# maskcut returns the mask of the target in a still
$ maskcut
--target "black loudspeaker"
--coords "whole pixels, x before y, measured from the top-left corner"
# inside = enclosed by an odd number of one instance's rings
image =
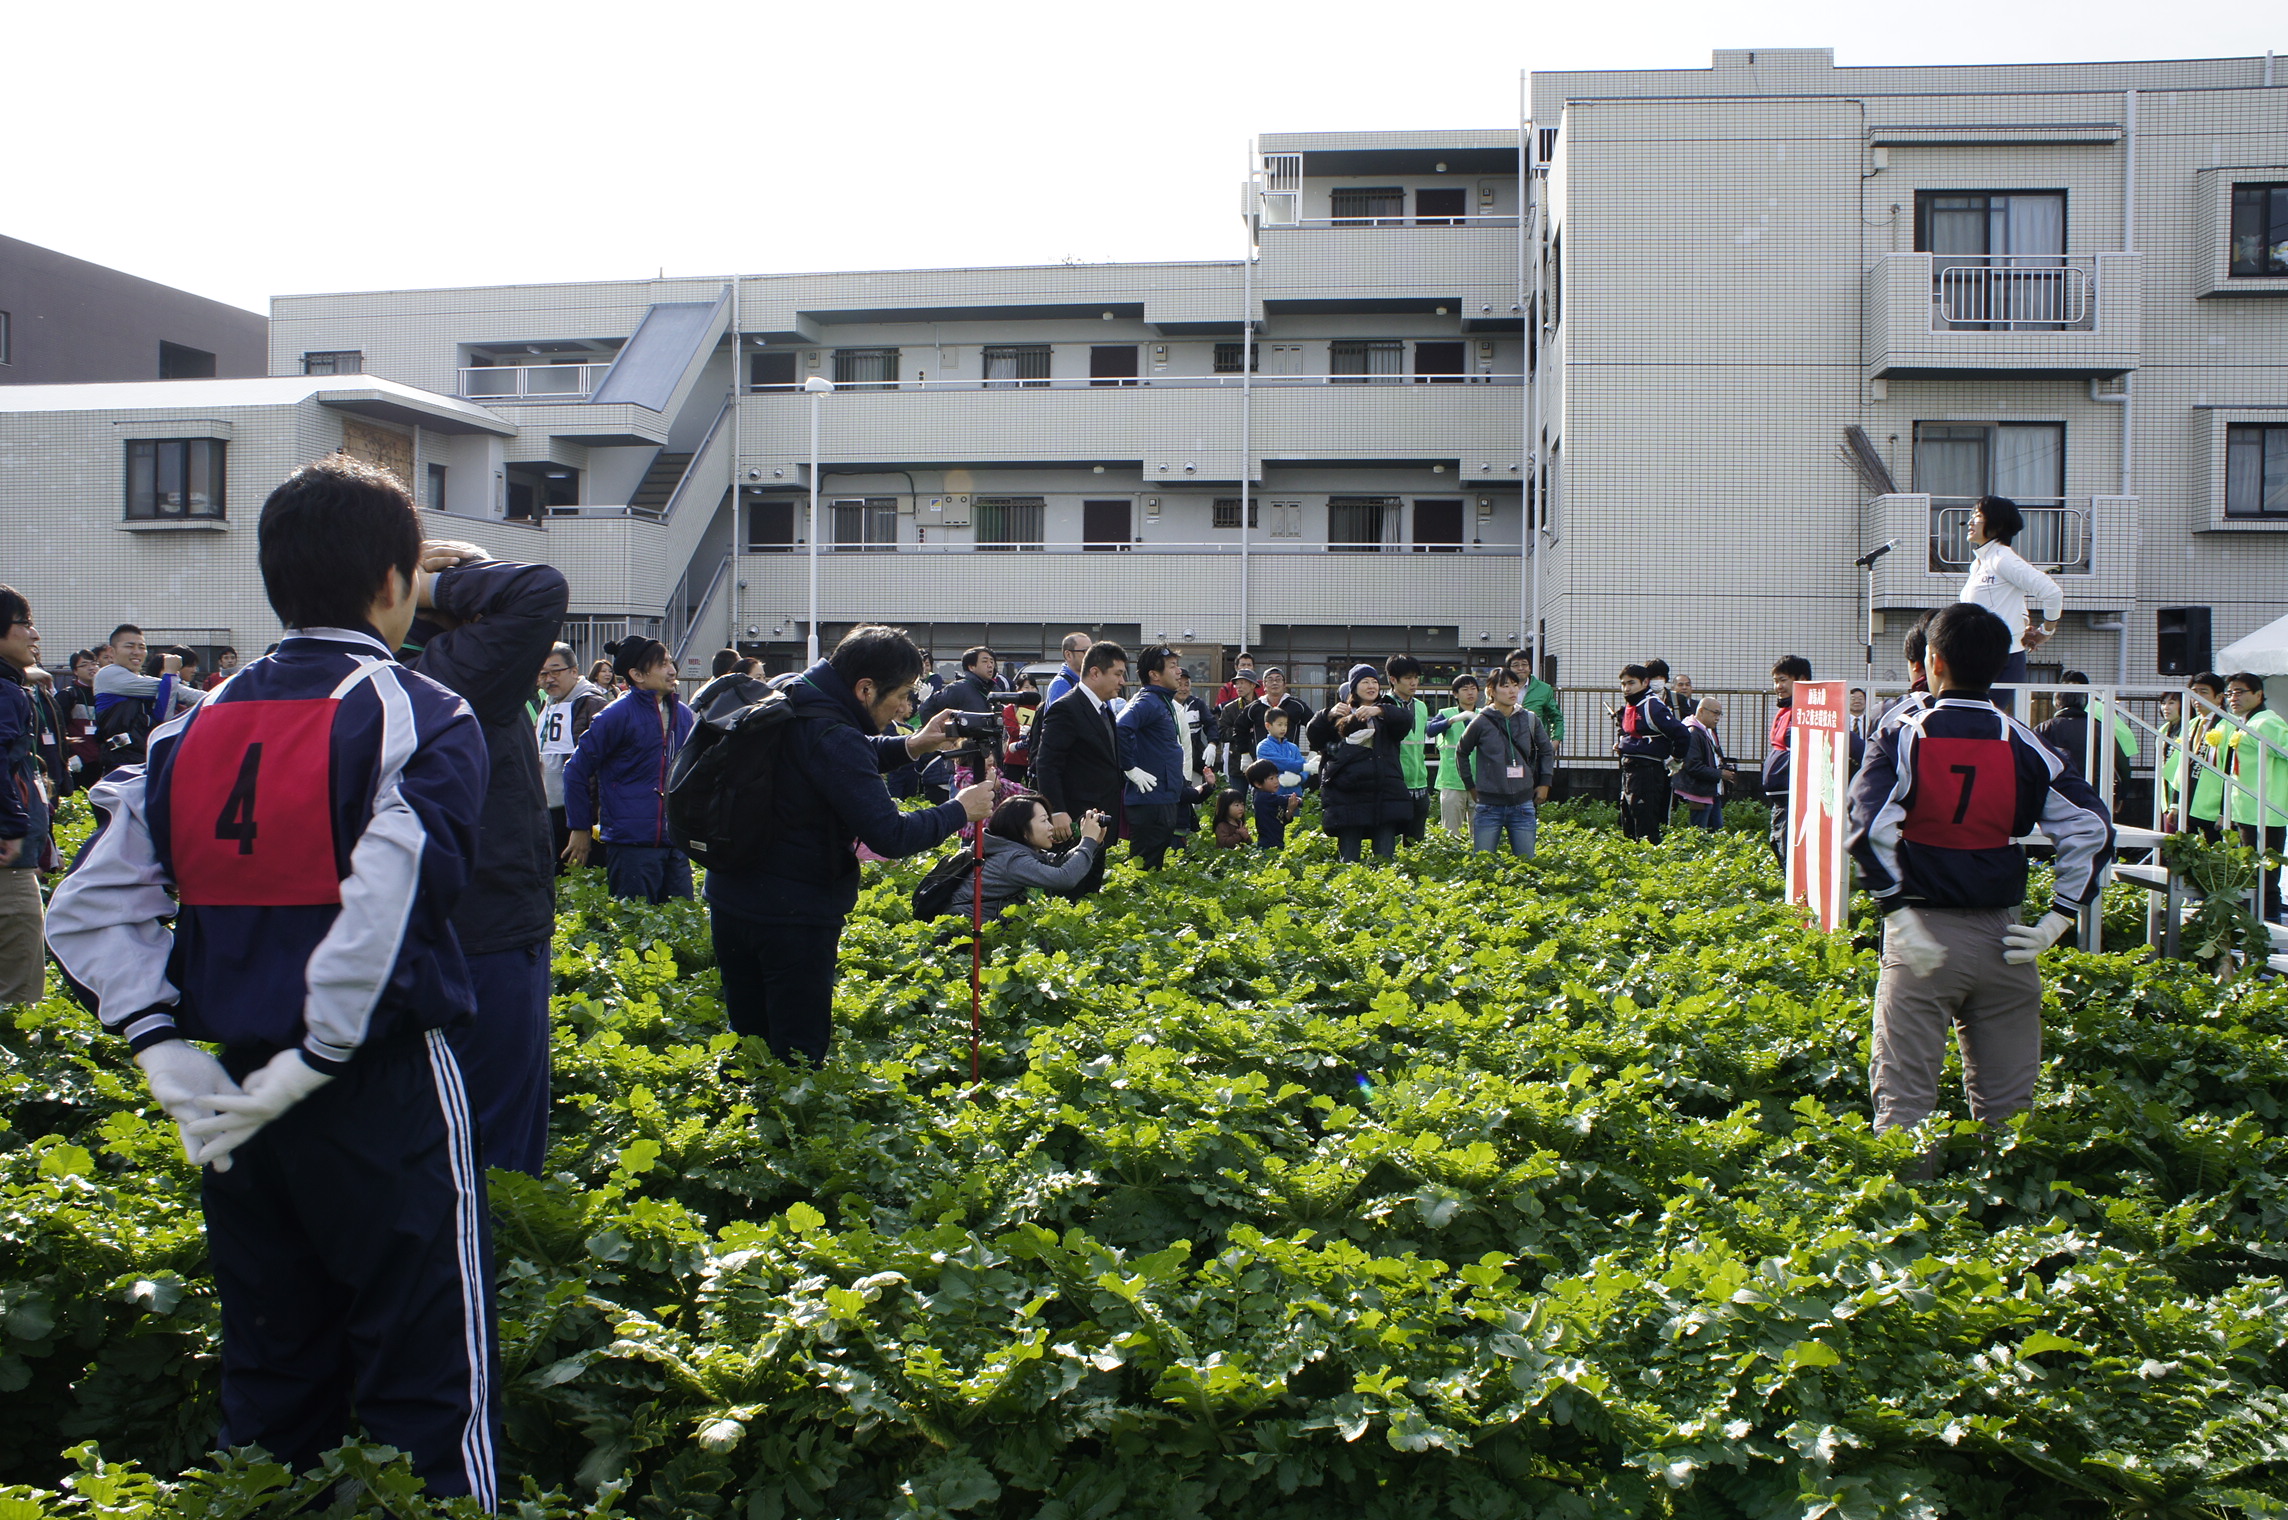
[[[2204,606],[2158,608],[2156,612],[2158,672],[2163,675],[2190,676],[2208,669],[2211,658],[2211,608]]]

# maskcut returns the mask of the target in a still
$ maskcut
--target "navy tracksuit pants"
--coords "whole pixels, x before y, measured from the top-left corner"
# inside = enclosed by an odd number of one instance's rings
[[[450,1044],[438,1030],[368,1046],[338,1077],[240,1147],[228,1172],[204,1171],[203,1205],[223,1324],[220,1448],[257,1443],[301,1473],[361,1425],[377,1440],[405,1450],[433,1496],[476,1495],[489,1509],[495,1501],[501,1406],[487,1202],[471,1112]],[[269,1053],[231,1050],[223,1059],[241,1079]]]
[[[545,1162],[550,1090],[550,946],[543,942],[526,947],[466,957],[478,1009],[472,1019],[450,1027],[448,1034],[477,1120],[480,1164],[538,1176]]]

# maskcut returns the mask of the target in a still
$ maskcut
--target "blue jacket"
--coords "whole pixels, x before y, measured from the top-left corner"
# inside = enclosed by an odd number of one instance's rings
[[[881,733],[843,680],[824,658],[782,687],[800,717],[780,748],[773,792],[773,837],[765,868],[736,872],[720,867],[708,871],[705,890],[710,902],[756,918],[824,925],[838,923],[855,905],[861,878],[853,840],[886,857],[899,858],[929,849],[957,832],[967,819],[957,800],[919,811],[901,811],[881,779],[909,764],[905,733]]]
[[[1051,681],[1044,694],[1042,704],[1043,708],[1057,700],[1079,684],[1080,674],[1068,663],[1062,667]]]
[[[1117,721],[1120,763],[1124,771],[1139,768],[1153,775],[1156,785],[1150,792],[1140,792],[1131,781],[1124,786],[1123,799],[1126,806],[1176,805],[1184,800],[1184,755],[1179,724],[1174,712],[1174,693],[1170,688],[1147,684],[1131,699]]]
[[[1661,697],[1649,689],[1628,700],[1615,719],[1620,732],[1613,745],[1613,751],[1625,764],[1652,761],[1664,762],[1672,756],[1681,754],[1689,747],[1690,733]]]
[[[1301,775],[1305,773],[1307,758],[1302,750],[1289,740],[1272,739],[1267,736],[1256,745],[1254,752],[1256,760],[1269,760],[1278,765],[1282,773]],[[1299,795],[1301,784],[1289,785],[1282,783],[1279,788],[1280,796],[1287,797]]]
[[[1849,847],[1882,913],[1904,906],[1950,909],[2015,909],[2025,901],[2027,852],[2013,841],[2039,825],[2056,847],[2053,910],[2071,916],[2101,893],[2116,842],[2112,820],[2096,793],[2025,727],[1981,698],[1946,696],[1881,727],[1851,788]]]
[[[695,723],[691,708],[670,692],[672,741],[663,745],[659,695],[632,687],[598,714],[580,740],[564,771],[567,824],[573,831],[595,828],[600,810],[603,838],[612,844],[648,847],[667,845],[666,794],[670,767]],[[590,777],[597,783],[598,806],[591,809]]]
[[[475,1004],[451,915],[469,877],[489,771],[483,735],[466,701],[397,663],[369,629],[296,629],[274,654],[245,665],[198,707],[152,731],[148,765],[123,767],[91,791],[100,826],[56,891],[47,922],[49,945],[76,996],[137,1051],[173,1037],[201,1038],[258,1054],[298,1046],[313,1068],[336,1072],[366,1044],[464,1018]]]

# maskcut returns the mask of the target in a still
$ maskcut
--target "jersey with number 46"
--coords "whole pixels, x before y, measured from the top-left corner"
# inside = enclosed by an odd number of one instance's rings
[[[299,1046],[319,1069],[336,1070],[369,1041],[446,1023],[473,1010],[473,994],[448,915],[468,880],[488,776],[487,751],[472,709],[447,688],[398,665],[366,630],[302,629],[218,687],[204,704],[152,732],[147,765],[118,770],[90,794],[100,826],[53,895],[48,941],[75,994],[136,1049],[181,1036],[260,1050]]]
[[[2054,909],[2069,916],[2099,896],[2112,860],[2115,835],[2109,812],[2093,790],[2028,729],[1985,700],[1949,696],[1887,720],[1867,749],[1866,759],[1852,786],[1848,844],[1878,905],[1962,909],[2016,908],[2025,901],[2027,851],[2014,841],[2039,827],[2056,847]]]

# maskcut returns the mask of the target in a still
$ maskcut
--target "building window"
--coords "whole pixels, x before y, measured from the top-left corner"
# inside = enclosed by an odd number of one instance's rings
[[[2230,276],[2288,276],[2288,183],[2235,184],[2232,188]]]
[[[214,378],[216,373],[215,354],[186,346],[163,341],[160,345],[159,379]]]
[[[1240,527],[1241,515],[1241,502],[1239,498],[1216,498],[1213,503],[1212,527],[1216,529],[1236,530]],[[1260,527],[1260,498],[1250,498],[1247,504],[1247,526],[1251,531]]]
[[[897,497],[873,497],[860,499],[837,499],[832,504],[832,541],[835,552],[888,552],[894,550],[898,540]]]
[[[1467,190],[1463,188],[1422,188],[1415,192],[1416,225],[1425,226],[1459,225],[1467,213]]]
[[[1213,372],[1217,374],[1240,374],[1245,368],[1252,372],[1260,372],[1262,345],[1251,345],[1244,342],[1218,342],[1214,345]]]
[[[1414,523],[1413,546],[1415,552],[1461,553],[1465,540],[1465,502],[1460,499],[1420,500],[1414,502]]]
[[[1402,225],[1405,217],[1405,190],[1400,187],[1338,187],[1331,191],[1332,215],[1338,225]]]
[[[983,348],[982,360],[984,381],[988,388],[1046,388],[1050,377],[1051,351],[1050,345],[988,345]]]
[[[429,463],[426,468],[426,499],[424,505],[429,511],[442,512],[446,510],[447,494],[447,466],[437,463]]]
[[[1914,486],[1932,498],[1932,570],[1949,571],[1969,565],[1975,548],[1970,539],[1970,519],[1978,498],[1990,494],[2008,498],[2020,507],[2026,525],[2012,546],[2033,564],[2072,565],[2086,563],[2088,546],[2082,514],[2067,511],[2064,499],[2065,427],[2054,423],[1982,425],[1916,423],[1914,435]]]
[[[979,496],[974,501],[975,547],[981,550],[1041,550],[1044,545],[1045,498],[1037,496]]]
[[[899,377],[899,350],[895,348],[855,348],[834,350],[834,381],[837,386],[877,390],[894,388]]]
[[[12,346],[12,319],[8,312],[0,310],[0,365],[13,364]]]
[[[1330,372],[1341,383],[1403,383],[1407,346],[1401,340],[1339,340],[1330,344]]]
[[[792,553],[796,545],[797,502],[790,499],[766,499],[753,503],[749,511],[747,548],[752,553]]]
[[[2234,424],[2227,427],[2226,516],[2249,518],[2288,518],[2288,423]]]
[[[126,446],[126,480],[125,517],[129,520],[220,519],[225,516],[226,442],[209,439],[130,440]]]
[[[361,351],[325,351],[321,352],[306,352],[303,356],[304,374],[312,376],[363,374],[363,356]]]
[[[1380,552],[1387,531],[1397,523],[1400,506],[1399,498],[1374,496],[1335,496],[1329,498],[1329,549],[1342,552]]]
[[[792,351],[770,352],[752,353],[749,358],[749,383],[752,390],[760,392],[790,391],[797,388],[796,371],[796,356]]]

